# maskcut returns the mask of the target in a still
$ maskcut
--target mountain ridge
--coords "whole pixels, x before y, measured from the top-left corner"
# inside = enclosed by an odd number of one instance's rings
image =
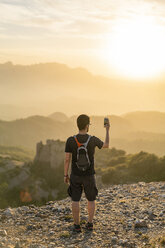
[[[67,137],[74,134],[78,132],[77,128],[76,119],[77,115],[66,117],[65,113],[59,112],[54,112],[47,116],[37,115],[33,115],[26,118],[17,119],[12,121],[6,121],[0,120],[0,145],[15,146],[23,146],[27,148],[31,148],[35,151],[35,146],[40,140],[44,141],[48,139],[59,139],[66,142]],[[132,153],[138,152],[142,150],[155,153],[160,156],[164,155],[164,151],[163,148],[165,144],[165,131],[164,118],[164,114],[162,121],[156,124],[151,122],[150,125],[150,130],[148,127],[148,120],[140,119],[140,125],[138,125],[136,118],[130,120],[122,116],[112,115],[107,115],[109,118],[111,123],[110,134],[110,146],[125,150]],[[90,118],[92,124],[90,127],[89,133],[98,137],[104,141],[105,137],[105,129],[103,123],[104,116],[91,115]],[[52,115],[57,117],[59,118],[52,118]],[[61,115],[62,117],[62,121],[60,121]]]
[[[85,108],[91,113],[97,114],[102,113],[102,114],[111,112],[117,114],[129,112],[136,110],[146,110],[150,109],[162,111],[165,109],[165,97],[164,93],[165,85],[159,81],[149,82],[151,83],[127,81],[120,79],[106,77],[98,75],[94,75],[84,68],[71,68],[67,65],[56,63],[42,63],[31,65],[14,65],[10,63],[6,63],[6,65],[0,63],[0,82],[1,80],[0,91],[1,103],[6,104],[21,106],[21,110],[17,108],[17,116],[23,114],[23,108],[25,109],[26,115],[35,113],[32,107],[40,114],[44,115],[49,112],[56,110],[67,113],[69,115],[84,111]],[[9,117],[13,115],[13,111],[9,108],[5,112],[5,106],[0,106],[0,113],[3,112],[3,116]],[[7,116],[7,114],[10,109],[10,112]]]

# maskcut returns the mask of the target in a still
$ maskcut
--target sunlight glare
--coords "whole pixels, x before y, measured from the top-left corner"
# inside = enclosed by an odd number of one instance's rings
[[[164,46],[165,42],[165,33],[163,27],[156,25],[153,20],[144,17],[136,20],[131,21],[126,24],[119,23],[116,28],[113,38],[110,43],[110,48],[106,52],[107,60],[117,69],[119,74],[127,77],[139,79],[147,78],[151,78],[163,72],[165,68],[165,50]]]

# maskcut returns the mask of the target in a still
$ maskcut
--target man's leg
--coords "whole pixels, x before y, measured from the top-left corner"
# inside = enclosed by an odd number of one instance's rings
[[[93,222],[93,219],[95,211],[95,201],[88,201],[88,222],[91,223]]]
[[[80,223],[80,212],[79,201],[72,201],[72,213],[74,221],[74,224],[79,225]]]

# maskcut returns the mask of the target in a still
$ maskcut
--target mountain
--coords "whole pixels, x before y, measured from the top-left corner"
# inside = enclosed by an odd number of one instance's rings
[[[0,119],[9,120],[16,118],[20,118],[22,113],[22,117],[25,117],[36,114],[41,115],[47,115],[57,111],[62,112],[69,116],[83,112],[87,112],[91,115],[100,115],[115,114],[119,115],[123,113],[130,112],[137,110],[145,110],[164,111],[165,107],[165,99],[164,82],[162,81],[143,82],[125,81],[121,79],[108,78],[103,76],[98,76],[94,75],[83,68],[72,68],[66,65],[57,63],[41,63],[30,65],[15,65],[10,62],[6,63],[0,65],[0,97],[2,106],[0,106]],[[21,108],[21,110],[5,111],[5,105],[16,106]]]
[[[35,115],[25,118],[17,119],[13,121],[0,121],[0,145],[11,146],[21,146],[25,148],[31,149],[34,151],[36,148],[36,144],[42,140],[44,142],[48,139],[58,139],[65,141],[70,136],[78,133],[78,130],[76,122],[77,115],[72,116],[68,117],[64,114],[60,112],[54,112],[48,116]],[[163,113],[156,112],[152,112],[153,121],[159,119],[159,123],[155,123],[154,121],[149,122],[147,118],[142,119],[143,115],[144,116],[150,116],[151,114],[150,112],[142,112],[138,113],[127,113],[125,116],[107,115],[109,117],[111,125],[110,132],[110,147],[115,147],[119,149],[124,149],[129,153],[133,153],[141,151],[141,150],[153,153],[162,156],[165,154],[164,150],[165,142],[165,129],[163,129],[164,117]],[[89,133],[98,137],[104,141],[105,139],[105,129],[103,125],[104,116],[90,115],[91,124]],[[150,123],[150,127],[148,131],[146,122]],[[154,127],[159,124],[158,128]],[[140,123],[139,125],[135,125],[136,123]],[[139,114],[141,118],[140,120]]]
[[[68,122],[67,124],[67,128],[66,130],[66,125],[58,121],[54,121],[54,120],[48,117],[41,116],[35,115],[37,116],[31,116],[27,118],[23,119],[24,118],[12,121],[0,121],[0,145],[15,146],[23,146],[23,147],[35,149],[35,145],[38,141],[43,140],[50,139],[54,138],[54,139],[58,138],[62,140],[64,140],[69,133],[68,134],[69,129],[72,133],[73,127],[72,129],[72,124]]]
[[[48,117],[56,121],[65,122],[69,120],[69,118],[67,117],[68,116],[63,113],[59,112],[55,112],[52,114],[48,115]]]
[[[148,111],[137,111],[135,112],[129,113],[122,115],[122,116],[132,124],[134,128],[140,131],[152,132],[157,133],[165,133],[165,114],[164,112]]]

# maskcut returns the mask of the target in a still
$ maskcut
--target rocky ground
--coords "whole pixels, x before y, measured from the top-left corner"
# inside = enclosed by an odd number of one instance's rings
[[[37,207],[33,205],[14,208],[0,209],[0,247],[7,248],[19,248],[23,247],[32,248],[55,248],[68,247],[72,248],[109,247],[117,248],[122,247],[165,247],[165,182],[156,182],[148,183],[140,182],[136,184],[113,185],[99,191],[93,232],[85,231],[85,225],[87,218],[86,205],[86,201],[83,194],[81,202],[81,217],[82,233],[77,234],[73,233],[72,228],[73,221],[70,208],[71,202],[69,197],[60,201],[52,201],[41,207]]]

